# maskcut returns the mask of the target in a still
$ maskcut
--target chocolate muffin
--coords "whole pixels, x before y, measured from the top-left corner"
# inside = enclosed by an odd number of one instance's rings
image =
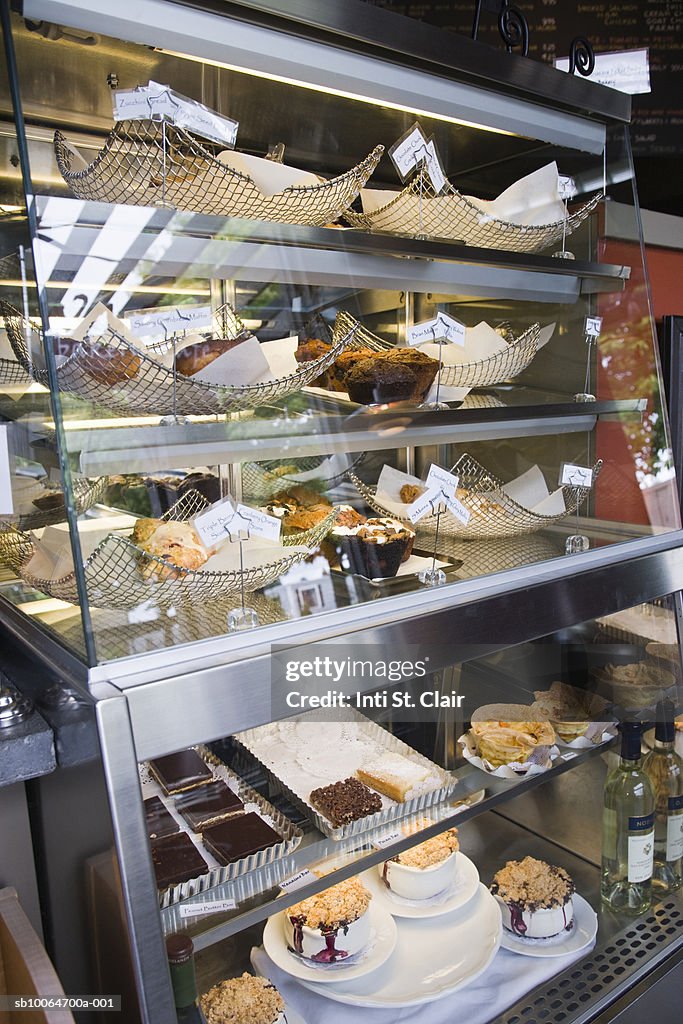
[[[375,358],[359,361],[345,376],[346,388],[351,400],[363,405],[378,404],[410,400],[417,388],[417,377],[409,367],[383,359]]]
[[[338,547],[341,569],[359,574],[371,579],[393,577],[397,574],[400,564],[410,556],[415,536],[414,531],[397,520],[386,518],[370,518],[363,525],[353,528],[347,528],[347,533],[339,536]]]
[[[415,401],[420,402],[424,400],[433,383],[439,368],[439,362],[417,349],[402,347],[383,353],[377,357],[390,363],[400,365],[410,369],[416,378],[416,386],[411,398]]]
[[[331,366],[328,373],[328,386],[330,390],[344,392],[347,390],[346,381],[346,376],[355,365],[364,360],[370,358],[374,358],[375,354],[371,349],[363,348],[358,349],[352,349],[342,352]]]
[[[320,358],[329,353],[332,349],[332,345],[320,339],[312,338],[313,339],[300,340],[297,348],[295,351],[295,358],[298,363],[306,363]],[[311,382],[312,386],[326,388],[330,388],[331,372],[329,367]]]
[[[333,528],[320,544],[320,551],[332,567],[339,567],[340,538],[348,535],[349,531],[356,529],[367,521],[367,517],[360,513],[350,505],[339,505],[337,509],[337,517]]]

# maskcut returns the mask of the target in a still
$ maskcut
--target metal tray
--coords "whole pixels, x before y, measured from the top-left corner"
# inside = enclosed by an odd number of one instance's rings
[[[160,909],[164,909],[276,861],[293,853],[299,845],[303,835],[302,831],[258,793],[244,782],[204,746],[197,746],[196,750],[209,766],[215,779],[223,781],[241,798],[247,811],[255,811],[282,836],[282,842],[226,866],[219,865],[202,843],[200,837],[191,831],[176,810],[173,798],[166,795],[153,777],[146,762],[139,766],[140,781],[144,799],[157,795],[182,830],[188,835],[211,868],[206,874],[160,891],[159,896]]]
[[[416,763],[433,769],[443,779],[441,786],[400,804],[382,797],[387,804],[381,811],[345,825],[336,827],[307,802],[307,793],[291,789],[287,782],[287,764],[276,767],[266,765],[260,758],[256,748],[261,733],[272,726],[259,727],[235,735],[234,740],[260,767],[271,781],[292,803],[303,811],[323,834],[336,841],[344,840],[434,806],[449,798],[456,788],[457,780],[453,774],[441,768],[387,731],[352,708],[335,710],[335,720],[356,723],[362,734],[376,745],[379,752],[398,753],[408,757]],[[296,721],[329,721],[329,712],[323,709],[297,716]]]

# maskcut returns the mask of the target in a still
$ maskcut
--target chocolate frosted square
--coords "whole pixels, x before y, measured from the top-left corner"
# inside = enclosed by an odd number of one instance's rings
[[[194,832],[200,832],[213,823],[243,812],[244,804],[236,794],[222,781],[218,780],[195,789],[177,798],[175,802],[176,808]]]
[[[165,793],[170,795],[196,787],[212,781],[213,775],[204,761],[194,749],[188,749],[149,761],[150,770],[161,786]]]
[[[170,886],[187,881],[205,873],[210,869],[208,865],[186,833],[181,832],[155,840],[151,844],[152,859],[159,889],[163,890]]]
[[[149,838],[153,840],[177,833],[180,829],[178,824],[171,815],[159,797],[155,796],[143,801],[143,806],[145,814]]]
[[[352,777],[312,791],[309,796],[309,803],[336,827],[343,825],[378,812],[382,809],[381,797],[356,778]]]
[[[233,817],[211,826],[203,831],[202,838],[207,849],[223,866],[232,863],[283,841],[283,837],[255,813],[251,812],[246,814]]]

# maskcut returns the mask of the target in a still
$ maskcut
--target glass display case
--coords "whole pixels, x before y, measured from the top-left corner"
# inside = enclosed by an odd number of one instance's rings
[[[588,903],[597,906],[596,829],[572,842],[558,833],[581,786],[598,801],[605,748],[617,731],[555,754],[521,779],[485,778],[465,738],[478,706],[529,704],[544,684],[605,685],[610,722],[635,712],[646,722],[661,692],[678,704],[678,596],[683,576],[679,506],[644,264],[622,265],[603,232],[604,206],[617,197],[638,230],[639,216],[628,136],[629,99],[600,86],[357,3],[120,3],[25,0],[21,18],[2,6],[7,68],[1,94],[17,120],[16,144],[5,126],[0,170],[3,346],[0,362],[0,463],[5,493],[0,521],[0,615],[6,628],[94,703],[141,1021],[162,1024],[173,1012],[162,935],[177,929],[193,931],[204,988],[230,971],[245,968],[255,932],[290,905],[324,888],[316,869],[340,881],[369,870],[462,822],[461,843],[485,883],[531,830],[537,855],[565,859]],[[165,877],[159,902],[141,800],[170,794],[143,764],[189,747],[282,841],[231,859],[186,837],[201,863],[190,887]],[[385,760],[406,757],[432,781],[410,799],[374,798],[361,825],[331,824],[296,777],[283,778],[258,746],[258,731],[311,710],[330,751],[353,729]],[[594,669],[642,663],[656,691],[629,706]],[[473,962],[424,999],[434,999],[485,973],[502,934],[487,896],[491,925]],[[378,996],[358,982],[355,1002],[364,1006],[418,1005],[406,992]],[[600,950],[625,926],[601,917]],[[353,669],[371,650],[373,669],[359,680]],[[593,1010],[622,984],[589,995]],[[513,987],[498,1015],[527,993]]]

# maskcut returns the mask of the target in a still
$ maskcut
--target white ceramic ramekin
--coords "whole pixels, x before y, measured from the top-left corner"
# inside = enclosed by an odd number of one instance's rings
[[[424,900],[432,898],[453,884],[457,871],[457,850],[440,862],[425,868],[421,868],[402,864],[394,860],[386,862],[378,867],[380,876],[392,892],[401,897],[412,900]]]
[[[285,911],[283,917],[285,937],[289,948],[305,958],[320,963],[334,963],[347,958],[361,951],[370,942],[370,921],[367,911],[356,920],[348,925],[326,935],[319,929],[314,929],[304,925],[296,926]]]

